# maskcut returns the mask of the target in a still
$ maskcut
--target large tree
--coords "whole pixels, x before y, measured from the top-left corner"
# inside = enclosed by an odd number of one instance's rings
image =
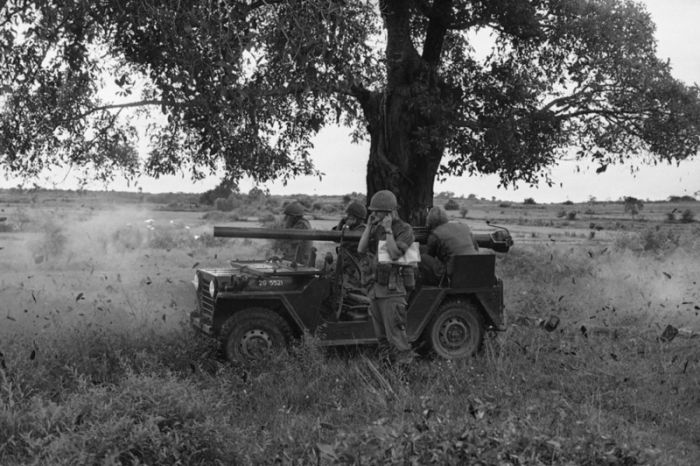
[[[261,182],[315,172],[309,154],[313,138],[323,126],[340,124],[352,127],[354,136],[371,140],[366,184],[369,196],[384,187],[397,192],[403,217],[421,223],[426,209],[432,204],[435,177],[476,173],[498,173],[503,183],[550,181],[546,170],[572,149],[582,160],[593,160],[602,172],[609,163],[675,161],[696,155],[700,142],[700,103],[698,87],[688,87],[671,76],[669,63],[657,59],[653,21],[640,3],[624,0],[215,0],[184,2],[180,0],[0,0],[0,104],[0,161],[12,172],[31,175],[51,165],[70,163],[107,177],[118,167],[135,174],[140,168],[154,175],[188,169],[196,178],[222,166],[229,181],[248,175]],[[168,124],[152,129],[149,159],[140,167],[132,145],[135,129],[118,114],[130,106],[144,106],[166,114]],[[106,104],[99,97],[105,77],[126,101]]]

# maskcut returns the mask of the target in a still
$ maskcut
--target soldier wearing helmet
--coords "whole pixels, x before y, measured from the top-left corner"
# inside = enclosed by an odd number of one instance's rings
[[[438,285],[445,278],[451,277],[453,265],[453,257],[459,255],[478,254],[478,246],[468,225],[463,223],[449,221],[446,211],[442,207],[436,206],[430,209],[426,220],[427,226],[430,231],[425,249],[421,257],[419,268],[423,284]]]
[[[370,313],[372,317],[376,336],[378,340],[380,352],[383,356],[391,355],[399,363],[410,362],[413,358],[413,352],[408,341],[406,331],[407,305],[407,286],[412,286],[412,268],[410,279],[406,278],[410,268],[397,265],[393,262],[402,257],[415,240],[412,227],[400,219],[397,212],[397,199],[391,191],[381,190],[374,194],[370,202],[369,209],[371,213],[368,224],[358,244],[358,252],[363,253],[370,252],[373,257],[372,265],[373,275],[369,283]],[[380,263],[378,259],[378,248],[381,241],[391,260],[389,263]]]
[[[347,229],[351,231],[364,231],[366,226],[365,222],[367,215],[367,210],[365,206],[357,200],[353,200],[348,205],[345,210],[346,215],[340,221],[332,230],[340,230]]]
[[[283,258],[299,264],[308,265],[311,259],[312,253],[312,241],[304,240],[299,240],[295,241],[286,241],[282,244]],[[304,217],[305,210],[301,203],[294,201],[285,206],[283,212],[284,216],[283,225],[285,229],[297,229],[306,230],[310,229],[310,223]]]
[[[333,255],[330,251],[326,253],[325,259],[327,270],[334,272],[339,269],[343,275],[335,278],[342,281],[342,285],[345,290],[364,295],[363,284],[363,277],[368,274],[370,268],[366,254],[360,254],[357,250],[357,243],[348,241],[341,240],[340,246],[336,248],[337,259],[337,265],[332,263],[334,260]],[[367,216],[367,209],[361,202],[354,200],[347,205],[345,212],[345,216],[332,229],[336,231],[352,231],[363,232],[366,227],[365,220]]]

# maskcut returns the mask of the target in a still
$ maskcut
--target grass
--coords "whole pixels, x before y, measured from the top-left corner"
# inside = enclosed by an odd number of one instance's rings
[[[218,360],[215,347],[183,328],[159,336],[145,331],[104,334],[83,330],[38,341],[31,349],[20,344],[4,349],[0,411],[0,463],[5,464],[182,464],[283,463],[428,464],[461,464],[479,461],[483,464],[693,464],[697,450],[699,423],[692,410],[697,410],[698,371],[697,350],[683,343],[665,344],[642,338],[631,341],[590,338],[513,326],[506,333],[488,341],[481,357],[458,362],[424,359],[405,371],[379,366],[371,351],[322,352],[312,341],[303,342],[287,354],[274,357],[257,367],[235,367]]]
[[[697,263],[700,253],[696,225],[639,226],[603,243],[577,237],[575,245],[542,234],[542,241],[517,247],[498,259],[498,272],[504,280],[509,324],[507,331],[487,337],[482,354],[456,363],[424,357],[406,370],[382,366],[371,348],[320,349],[312,337],[255,367],[228,364],[221,359],[216,344],[193,333],[186,322],[193,262],[221,263],[231,257],[263,254],[250,240],[227,241],[201,235],[210,225],[170,223],[169,217],[154,219],[158,231],[149,233],[139,214],[109,214],[104,217],[70,217],[64,222],[27,224],[34,233],[33,251],[50,250],[61,256],[36,265],[30,256],[24,265],[3,257],[3,278],[5,331],[0,331],[0,464],[471,464],[694,465],[700,461],[700,352],[696,339],[659,340],[665,326],[692,327],[700,310]],[[562,319],[555,332],[519,323],[521,317],[546,318],[552,314]],[[21,317],[35,314],[43,329],[36,332],[29,320],[25,331],[7,332]],[[109,309],[110,326],[97,318]],[[6,248],[19,256],[21,248]]]

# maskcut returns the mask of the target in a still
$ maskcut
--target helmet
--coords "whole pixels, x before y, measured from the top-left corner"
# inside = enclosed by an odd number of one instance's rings
[[[397,200],[395,196],[391,191],[387,190],[380,190],[373,195],[369,207],[369,211],[392,211],[397,208]]]
[[[284,215],[293,216],[299,216],[299,217],[304,215],[304,208],[299,202],[295,201],[285,206],[283,211]]]
[[[427,216],[426,223],[428,228],[432,229],[443,224],[448,222],[448,217],[446,212],[443,208],[438,206],[433,206],[430,210]]]
[[[367,210],[365,206],[361,203],[357,201],[353,201],[348,204],[345,211],[347,214],[363,220],[367,217]]]

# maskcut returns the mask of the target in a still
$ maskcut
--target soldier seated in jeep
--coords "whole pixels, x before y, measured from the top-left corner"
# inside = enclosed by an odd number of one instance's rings
[[[445,285],[452,277],[454,256],[476,254],[479,248],[468,225],[464,223],[450,222],[446,212],[442,207],[434,206],[429,211],[426,222],[429,232],[426,245],[422,247],[419,270],[423,284],[436,286]]]

